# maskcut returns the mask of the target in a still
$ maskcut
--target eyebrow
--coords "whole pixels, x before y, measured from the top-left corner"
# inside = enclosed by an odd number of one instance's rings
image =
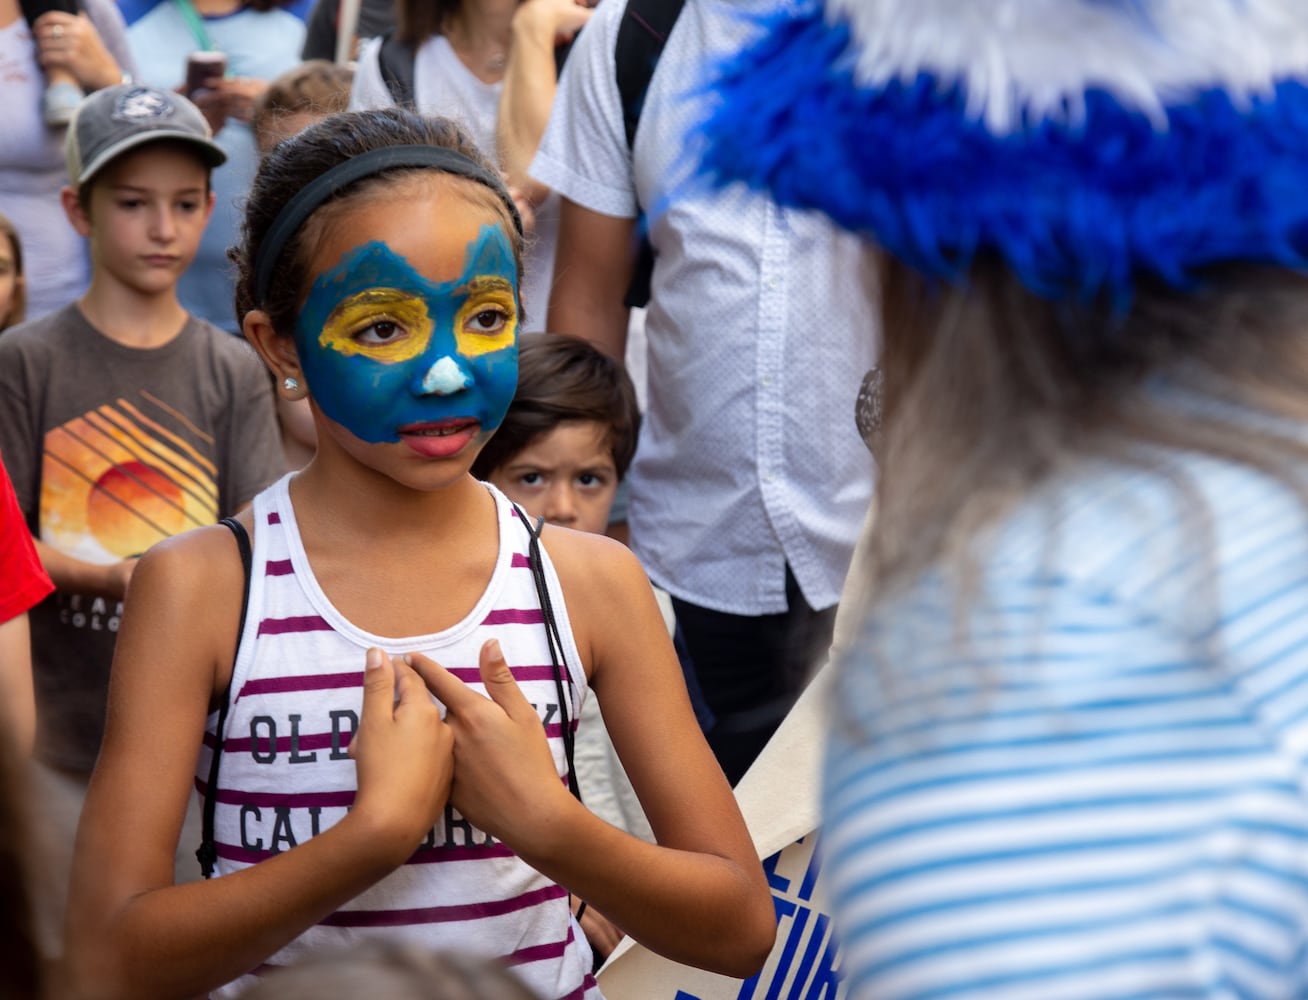
[[[509,280],[497,275],[481,275],[471,278],[463,287],[467,293],[476,293],[490,291],[512,291],[513,285]]]
[[[136,193],[149,194],[154,192],[158,189],[143,186],[128,184],[117,184],[112,186],[110,190],[116,193]],[[191,188],[187,188],[171,192],[173,194],[186,194],[203,193],[205,189],[203,186],[196,186]]]
[[[541,462],[508,462],[503,467],[506,472],[523,471],[556,471],[557,466],[551,465]],[[581,467],[574,471],[581,473],[616,472],[616,466],[610,459],[602,462]]]

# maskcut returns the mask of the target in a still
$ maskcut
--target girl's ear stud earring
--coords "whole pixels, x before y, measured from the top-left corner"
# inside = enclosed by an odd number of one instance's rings
[[[296,378],[287,376],[282,382],[282,386],[286,391],[291,392],[299,391],[299,383]]]

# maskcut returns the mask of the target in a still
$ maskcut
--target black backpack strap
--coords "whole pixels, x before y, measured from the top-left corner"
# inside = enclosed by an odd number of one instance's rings
[[[580,801],[582,797],[575,773],[575,734],[572,729],[570,712],[572,683],[568,676],[565,691],[565,668],[562,642],[548,589],[540,547],[540,535],[544,526],[544,518],[538,518],[534,526],[525,511],[518,504],[513,504],[514,509],[528,532],[529,538],[528,558],[543,616],[553,668],[560,713],[568,783],[572,794]]]
[[[633,145],[646,94],[664,47],[684,5],[684,0],[629,0],[620,25],[615,46],[615,75],[624,117],[624,126],[628,147]]]
[[[664,47],[684,5],[684,0],[629,0],[620,25],[615,46],[615,76],[623,113],[624,129],[629,152],[633,146],[647,92]],[[652,246],[644,232],[645,220],[643,212],[639,224],[642,231],[632,278],[624,298],[626,307],[644,307],[650,299],[650,284],[655,255]]]
[[[411,44],[399,42],[393,29],[383,35],[379,50],[379,67],[383,81],[396,106],[415,109],[415,94],[414,85],[416,50]]]
[[[215,831],[215,818],[217,785],[227,717],[231,698],[231,686],[229,682],[220,705],[202,811],[202,841],[195,853],[205,879],[212,877],[217,859]],[[244,571],[243,595],[234,662],[239,651],[247,616],[252,570],[252,550],[249,536],[244,526],[234,518],[226,517],[219,522],[231,530],[236,540]]]

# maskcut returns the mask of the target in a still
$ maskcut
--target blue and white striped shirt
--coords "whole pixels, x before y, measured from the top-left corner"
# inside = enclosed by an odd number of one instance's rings
[[[977,564],[979,585],[968,597],[936,571],[900,596],[877,604],[841,670],[824,789],[827,859],[851,998],[942,1000],[1053,998],[1283,998],[1308,996],[1308,517],[1297,495],[1266,475],[1209,458],[1172,456],[1170,474],[1094,464],[1037,492],[997,529]]]

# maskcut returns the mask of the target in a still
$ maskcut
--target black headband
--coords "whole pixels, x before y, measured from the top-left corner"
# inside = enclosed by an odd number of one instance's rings
[[[517,207],[501,179],[465,155],[453,149],[427,145],[405,145],[372,149],[341,162],[317,177],[303,188],[282,208],[267,231],[254,262],[256,305],[263,305],[273,273],[286,244],[315,210],[350,184],[393,168],[408,167],[429,167],[477,181],[494,191],[505,205],[519,234],[523,234],[523,225]]]

